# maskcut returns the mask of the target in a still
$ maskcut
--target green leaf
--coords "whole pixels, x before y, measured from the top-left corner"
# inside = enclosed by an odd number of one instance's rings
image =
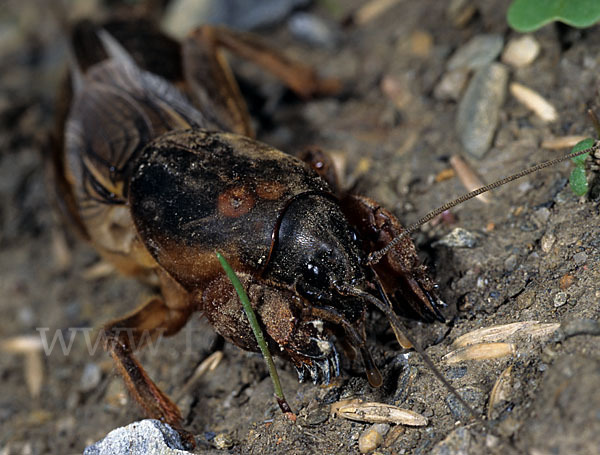
[[[595,142],[593,138],[588,138],[581,141],[574,146],[571,151],[572,153],[582,151],[591,148]],[[573,163],[577,166],[583,167],[588,156],[589,156],[589,152],[575,157],[571,159]]]
[[[569,179],[570,185],[572,190],[576,195],[581,196],[586,194],[588,190],[588,185],[584,166],[576,166],[573,170],[571,174]]]
[[[508,9],[507,20],[510,26],[514,29],[520,32],[527,32],[536,30],[553,21],[559,21],[571,26],[579,28],[589,27],[600,20],[600,1],[596,0],[514,0]]]

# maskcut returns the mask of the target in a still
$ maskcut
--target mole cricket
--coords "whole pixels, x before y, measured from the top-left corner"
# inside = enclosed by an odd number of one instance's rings
[[[152,381],[132,352],[151,337],[177,334],[194,312],[201,312],[219,334],[242,349],[258,352],[258,347],[235,292],[214,254],[218,249],[236,271],[261,322],[271,351],[293,362],[299,377],[326,383],[340,374],[339,349],[349,358],[360,356],[370,385],[381,386],[382,377],[366,346],[365,315],[370,304],[384,312],[403,348],[418,347],[403,332],[397,313],[423,321],[444,321],[437,291],[408,234],[438,213],[494,187],[567,158],[547,162],[448,203],[406,230],[391,212],[369,198],[340,189],[330,158],[316,150],[305,153],[302,161],[255,140],[247,108],[222,53],[223,48],[263,67],[301,97],[335,94],[341,88],[337,79],[319,79],[311,68],[293,61],[249,35],[211,26],[199,27],[180,44],[163,35],[149,22],[112,21],[100,28],[85,22],[74,27],[72,46],[74,56],[54,139],[52,167],[61,208],[70,223],[120,272],[137,277],[156,277],[161,291],[129,315],[106,324],[102,332],[105,345],[131,394],[147,414],[181,429],[182,417],[176,405]],[[423,357],[438,377],[455,393],[427,357]]]

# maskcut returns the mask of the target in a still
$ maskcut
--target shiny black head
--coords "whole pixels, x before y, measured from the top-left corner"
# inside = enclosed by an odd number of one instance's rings
[[[318,339],[325,340],[332,334],[343,337],[348,344],[361,353],[370,383],[376,387],[381,384],[381,377],[366,348],[364,326],[367,303],[366,298],[341,291],[345,289],[359,289],[367,294],[373,287],[370,283],[372,271],[364,266],[364,254],[360,240],[355,231],[346,219],[334,198],[322,193],[307,193],[292,199],[281,217],[275,233],[274,247],[264,277],[287,286],[295,291],[305,301],[305,320],[314,320],[314,324],[323,324],[324,329]]]
[[[364,257],[360,242],[355,232],[342,213],[336,201],[324,194],[306,194],[292,200],[280,219],[275,246],[266,271],[267,277],[276,280],[292,287],[313,305],[336,308],[348,321],[354,323],[362,317],[365,305],[356,299],[350,299],[340,295],[336,288],[341,284],[362,287],[367,279],[362,264]]]

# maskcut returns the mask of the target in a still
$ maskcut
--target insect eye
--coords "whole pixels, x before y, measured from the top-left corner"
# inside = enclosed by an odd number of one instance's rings
[[[308,262],[304,275],[306,282],[312,285],[320,288],[325,287],[329,284],[329,279],[324,267],[314,262]]]
[[[358,243],[360,239],[360,238],[356,230],[352,227],[350,227],[350,235],[351,239],[354,243]]]

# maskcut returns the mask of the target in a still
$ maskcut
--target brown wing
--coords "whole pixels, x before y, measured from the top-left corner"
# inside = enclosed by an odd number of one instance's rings
[[[136,251],[143,255],[143,245],[138,241],[128,208],[125,204],[129,173],[131,164],[147,143],[165,132],[184,128],[208,126],[202,115],[179,90],[165,79],[141,68],[118,42],[105,31],[99,31],[98,35],[108,58],[92,64],[88,60],[85,74],[76,70],[72,76],[72,100],[65,126],[62,166],[64,178],[72,192],[63,199],[75,201],[77,214],[93,242],[105,252],[131,256]],[[92,48],[93,54],[100,58],[99,53]]]

